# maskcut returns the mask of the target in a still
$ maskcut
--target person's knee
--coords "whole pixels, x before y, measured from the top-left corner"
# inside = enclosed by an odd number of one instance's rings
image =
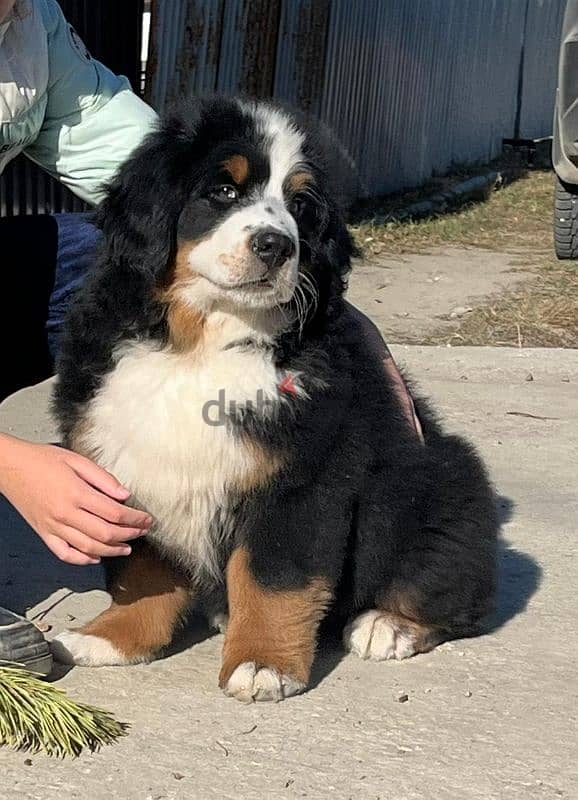
[[[346,311],[352,323],[356,325],[359,329],[360,333],[369,345],[371,350],[382,360],[387,358],[391,358],[391,354],[379,330],[373,321],[350,303],[346,301]]]

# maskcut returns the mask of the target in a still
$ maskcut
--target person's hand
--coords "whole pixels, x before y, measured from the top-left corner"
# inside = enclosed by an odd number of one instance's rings
[[[0,490],[28,522],[52,552],[64,562],[79,565],[97,564],[102,556],[123,556],[131,553],[129,541],[146,533],[152,524],[152,518],[145,512],[122,505],[131,494],[113,476],[88,459],[65,449],[50,445],[34,444],[6,436],[0,436]]]

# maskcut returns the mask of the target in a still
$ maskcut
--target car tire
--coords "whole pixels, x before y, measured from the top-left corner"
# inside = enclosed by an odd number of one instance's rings
[[[556,178],[554,228],[555,251],[557,258],[562,260],[573,259],[578,259],[578,187],[567,184]]]

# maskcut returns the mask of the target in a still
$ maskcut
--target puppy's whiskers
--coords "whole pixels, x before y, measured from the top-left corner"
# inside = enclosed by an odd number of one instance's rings
[[[296,321],[296,316],[286,313],[291,310],[288,304],[281,304],[278,300],[275,304],[274,309],[279,312],[288,328]]]
[[[298,322],[299,328],[299,336],[302,336],[304,327],[310,314],[315,312],[318,304],[319,296],[318,290],[313,279],[308,275],[304,273],[299,273],[297,285],[296,284],[291,304],[295,312],[294,322]]]
[[[302,335],[306,314],[306,300],[301,286],[298,283],[295,288],[294,297],[296,312],[296,316],[299,326],[299,336]]]
[[[313,278],[306,273],[299,273],[299,279],[302,283],[303,292],[307,291],[310,296],[310,300],[309,303],[311,312],[314,313],[317,309],[319,298],[319,291]]]

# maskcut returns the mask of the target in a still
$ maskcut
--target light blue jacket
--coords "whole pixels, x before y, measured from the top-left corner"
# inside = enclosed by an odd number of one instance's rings
[[[21,151],[57,178],[85,201],[95,205],[100,199],[102,184],[107,181],[157,120],[155,112],[133,93],[126,78],[117,76],[90,56],[74,29],[68,24],[55,0],[17,0],[14,10],[0,25],[0,170]]]

